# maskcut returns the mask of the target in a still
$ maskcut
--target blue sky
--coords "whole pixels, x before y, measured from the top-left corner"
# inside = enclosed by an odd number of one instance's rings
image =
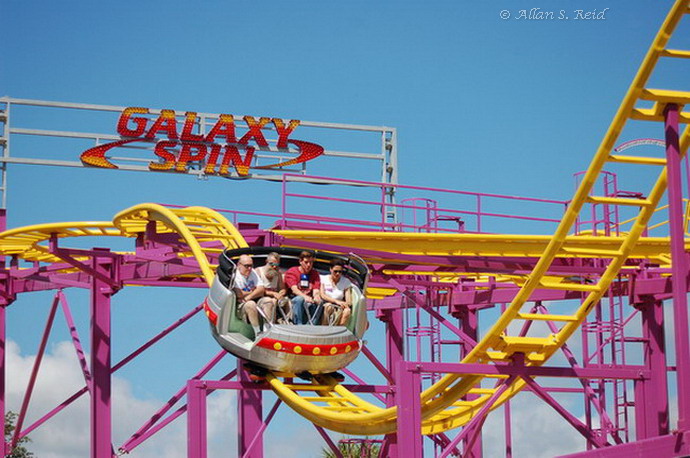
[[[573,192],[573,174],[586,168],[671,2],[644,0],[502,0],[490,2],[449,1],[233,2],[123,1],[106,5],[74,0],[60,2],[0,0],[0,28],[5,36],[0,47],[0,95],[31,99],[281,117],[317,121],[390,126],[398,128],[399,180],[404,184],[567,200]],[[18,166],[10,167],[9,226],[64,220],[106,220],[121,209],[141,201],[234,207],[233,197],[242,194],[243,205],[262,209],[279,188],[267,183],[233,182],[215,178],[203,183],[191,177],[102,171]],[[169,387],[154,374],[142,383],[131,371],[133,398],[164,400]],[[163,294],[171,306],[160,313],[169,321],[199,301],[200,290]],[[156,292],[136,290],[118,294],[129,314],[160,299]],[[9,329],[9,337],[20,344],[23,358],[35,350],[38,337]],[[515,19],[531,8],[569,15],[567,20]],[[214,353],[208,337],[192,334],[181,343],[189,348],[199,339],[205,357]],[[40,327],[43,317],[36,323],[13,306],[10,318],[23,326]],[[595,11],[604,15],[602,20],[576,20],[577,10]],[[203,364],[185,354],[185,368]],[[633,188],[636,176],[627,176],[621,187]],[[118,314],[125,333],[138,336]],[[82,316],[84,335],[89,323]],[[24,302],[24,307],[46,307]],[[505,9],[512,18],[500,18]],[[198,321],[194,328],[205,332]]]
[[[407,184],[433,184],[440,187],[567,198],[571,191],[560,184],[574,172],[585,168],[671,2],[632,1],[627,3],[575,0],[528,3],[522,0],[490,2],[308,2],[202,2],[192,8],[185,2],[120,2],[105,7],[82,2],[23,2],[3,0],[2,10],[8,45],[4,46],[0,81],[3,94],[35,99],[159,107],[245,114],[267,114],[309,120],[395,126],[400,132],[400,180]],[[605,20],[526,21],[500,19],[500,10],[516,11],[535,7],[548,11],[608,9]],[[543,174],[543,166],[563,174]]]

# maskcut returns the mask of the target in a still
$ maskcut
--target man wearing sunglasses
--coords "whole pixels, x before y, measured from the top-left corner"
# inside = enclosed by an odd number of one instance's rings
[[[313,269],[314,259],[313,254],[309,251],[302,251],[299,256],[299,266],[295,266],[289,269],[285,274],[284,281],[291,295],[292,311],[294,324],[320,324],[323,311],[321,306],[322,300],[320,294],[320,277],[318,272]]]
[[[257,308],[260,308],[268,321],[272,322],[275,304],[270,298],[264,297],[265,291],[265,285],[258,275],[253,269],[253,259],[248,255],[241,255],[238,261],[238,269],[234,280],[233,289],[236,295],[238,308],[245,316],[253,328],[256,336],[261,330],[261,324]]]
[[[325,318],[326,324],[345,325],[348,321],[351,314],[351,297],[350,288],[352,284],[350,280],[344,276],[345,262],[341,259],[335,259],[331,260],[330,274],[321,276],[321,297],[323,298],[325,307]]]

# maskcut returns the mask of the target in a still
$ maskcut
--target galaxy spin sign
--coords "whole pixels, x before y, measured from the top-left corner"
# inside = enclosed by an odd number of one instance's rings
[[[186,173],[191,164],[201,163],[205,175],[229,176],[234,172],[239,176],[248,176],[250,168],[263,169],[273,169],[311,161],[323,154],[324,148],[318,144],[290,138],[300,124],[299,120],[285,120],[278,118],[243,116],[241,125],[235,126],[236,117],[229,114],[221,114],[211,129],[206,134],[194,133],[201,121],[197,112],[185,112],[184,116],[178,116],[184,121],[179,121],[175,110],[163,109],[157,117],[148,108],[128,107],[121,112],[117,125],[117,132],[123,139],[88,149],[82,153],[80,158],[83,164],[95,167],[115,169],[120,168],[105,156],[111,150],[125,145],[144,142],[154,144],[152,161],[148,165],[148,170],[155,171]],[[269,165],[251,166],[257,149],[270,149],[264,133],[269,129],[277,134],[276,148],[280,151],[295,153],[290,147],[296,148],[295,158]],[[237,132],[238,128],[243,130],[241,137]]]

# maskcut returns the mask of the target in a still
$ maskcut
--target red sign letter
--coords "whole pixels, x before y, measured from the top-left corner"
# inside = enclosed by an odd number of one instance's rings
[[[212,143],[216,136],[226,136],[226,143],[236,143],[234,119],[232,115],[221,114],[217,122],[213,127],[206,137],[206,142]]]
[[[163,109],[159,118],[155,122],[146,135],[146,139],[147,138],[151,139],[155,137],[156,133],[162,130],[166,132],[169,139],[173,140],[178,138],[176,127],[176,122],[175,113],[173,110],[169,110]]]
[[[148,120],[147,118],[140,117],[132,118],[131,120],[135,123],[136,127],[133,131],[127,127],[131,115],[135,113],[141,114],[145,114],[149,113],[148,108],[134,107],[124,109],[119,119],[117,126],[117,131],[121,136],[128,137],[141,137],[145,131]]]
[[[227,175],[230,162],[233,164],[239,176],[245,176],[248,174],[255,149],[249,146],[246,149],[245,157],[243,160],[236,147],[228,145],[220,168],[219,175]]]
[[[165,161],[163,163],[155,162],[151,162],[149,165],[149,169],[153,171],[167,171],[173,169],[175,165],[175,155],[164,148],[169,148],[173,147],[178,143],[175,141],[161,141],[156,144],[154,153]]]
[[[279,136],[277,143],[277,148],[287,148],[288,146],[287,141],[289,136],[300,123],[300,120],[290,120],[287,129],[285,126],[282,119],[278,118],[273,118],[272,121]]]
[[[267,124],[271,119],[266,117],[261,117],[258,123],[253,116],[244,116],[244,119],[247,124],[249,130],[239,141],[240,144],[247,144],[251,138],[254,138],[256,143],[260,146],[264,147],[269,146],[263,135],[261,128]]]
[[[184,143],[181,150],[175,169],[178,172],[185,172],[187,167],[188,162],[193,161],[199,161],[203,159],[206,155],[207,150],[206,145],[202,144],[196,144]],[[197,149],[198,153],[194,155],[191,155],[192,149]]]
[[[204,171],[205,174],[215,174],[215,168],[221,149],[221,145],[215,143],[211,145],[211,150],[208,157]]]
[[[197,134],[193,134],[192,131],[196,122],[197,118],[197,112],[186,112],[186,117],[181,136],[181,141],[195,141],[200,142],[204,141],[204,136]]]

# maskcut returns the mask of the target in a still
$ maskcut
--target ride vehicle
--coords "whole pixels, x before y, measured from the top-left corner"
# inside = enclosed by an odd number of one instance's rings
[[[237,261],[241,255],[251,255],[256,268],[265,265],[268,253],[275,252],[280,255],[280,269],[284,272],[287,268],[298,265],[301,249],[266,247],[251,247],[227,250],[220,255],[215,277],[203,306],[210,323],[212,335],[223,348],[232,354],[249,362],[252,368],[261,368],[285,375],[302,374],[331,374],[351,363],[361,351],[363,337],[368,325],[365,292],[370,272],[365,263],[354,254],[346,255],[315,251],[313,268],[321,274],[327,273],[333,259],[338,258],[345,262],[344,276],[351,281],[351,315],[345,325],[298,325],[286,323],[271,323],[263,316],[263,330],[256,335],[252,327],[241,318],[232,287],[235,275],[239,275],[236,268]]]

